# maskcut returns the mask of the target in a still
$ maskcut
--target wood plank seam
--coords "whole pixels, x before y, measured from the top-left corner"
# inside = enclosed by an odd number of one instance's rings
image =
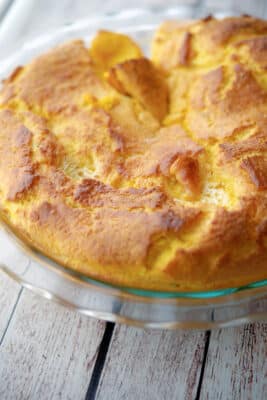
[[[265,400],[267,392],[267,324],[258,322],[254,324],[247,324],[244,326],[221,329],[212,331],[211,335],[209,348],[201,391],[201,399],[210,400],[216,399],[251,400]]]
[[[211,331],[206,331],[205,336],[205,344],[203,358],[200,374],[197,390],[196,396],[195,400],[199,400],[200,398],[201,390],[204,377],[204,374],[207,360],[207,356],[209,348],[210,343]]]
[[[3,342],[9,327],[12,319],[14,315],[20,299],[23,291],[24,289],[25,288],[21,287],[17,296],[17,298],[15,302],[11,312],[5,328],[3,333],[0,339],[0,346],[1,346]]]
[[[9,12],[11,8],[14,4],[14,0],[9,0],[4,6],[0,15],[0,20],[3,21],[3,20],[7,15]]]
[[[48,300],[40,297],[28,290],[24,290],[21,297],[0,350],[0,399],[12,400],[29,399],[51,400],[68,399],[84,399],[105,328],[105,323],[87,317]],[[12,308],[10,307],[9,317]]]
[[[94,367],[89,384],[85,400],[95,400],[98,387],[101,377],[105,363],[107,355],[111,342],[114,330],[115,324],[112,322],[107,322],[103,336],[101,342],[99,346],[98,353],[95,363]]]

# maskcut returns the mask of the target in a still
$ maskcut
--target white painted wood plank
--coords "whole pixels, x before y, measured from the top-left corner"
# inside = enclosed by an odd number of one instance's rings
[[[214,400],[228,399],[235,400],[262,400],[267,398],[267,324],[260,323],[237,328],[231,328],[212,332],[207,359],[200,399]]]
[[[81,18],[90,18],[96,14],[99,15],[107,13],[112,14],[122,10],[126,10],[132,8],[145,8],[158,9],[162,7],[177,7],[181,6],[181,13],[185,6],[194,7],[200,6],[201,15],[205,15],[213,12],[218,12],[223,16],[223,11],[239,13],[249,13],[261,17],[267,12],[267,8],[265,0],[245,0],[241,2],[238,0],[224,0],[224,2],[217,0],[170,0],[166,3],[162,0],[137,0],[133,3],[122,0],[106,0],[101,2],[101,8],[98,1],[76,0],[62,0],[58,3],[53,0],[14,0],[14,1],[7,14],[0,26],[0,53],[2,57],[7,55],[11,52],[17,50],[18,43],[22,44],[30,38],[43,34],[47,34],[56,27],[69,23]]]
[[[0,272],[0,343],[4,333],[11,314],[17,299],[20,290],[20,286],[9,278],[4,273]]]
[[[254,1],[248,0],[242,0],[242,2],[239,0],[232,0],[233,2],[233,7],[235,11],[242,13],[246,13],[252,15],[254,15],[261,18],[264,18],[267,7],[266,0],[252,0]]]
[[[131,328],[124,326],[116,326],[110,348],[102,375],[97,394],[97,400],[116,399],[116,400],[125,399],[129,400],[144,399],[162,400],[163,399],[186,399],[191,400],[195,398],[201,368],[204,349],[205,337],[204,333],[198,332],[146,330]]]
[[[207,12],[224,11],[222,10],[230,11],[238,13],[248,13],[252,15],[255,15],[259,17],[263,17],[266,6],[266,0],[241,0],[243,1],[237,0],[223,0],[225,1],[217,0],[204,0],[203,4],[203,8],[207,10]]]
[[[33,399],[49,400],[60,399],[84,399],[105,325],[98,321],[93,320],[36,296],[26,290],[24,290],[0,349],[0,399],[10,400]]]
[[[135,2],[127,2],[123,0],[108,0],[102,1],[101,6],[97,0],[92,1],[84,0],[62,0],[58,2],[51,0],[15,0],[6,17],[0,26],[0,55],[8,54],[13,44],[22,38],[24,42],[28,38],[37,35],[49,33],[53,29],[66,23],[69,23],[82,18],[89,18],[96,14],[103,15],[106,13],[115,13],[124,9],[149,7],[154,8],[165,7],[164,0],[135,0]],[[195,5],[199,0],[168,0],[168,7],[183,5]]]

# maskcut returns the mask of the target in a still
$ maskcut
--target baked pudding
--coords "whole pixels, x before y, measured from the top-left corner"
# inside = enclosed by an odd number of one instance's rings
[[[196,291],[239,286],[267,278],[267,22],[247,16],[220,20],[210,17],[196,21],[164,22],[155,33],[150,58],[145,57],[138,45],[125,35],[104,31],[98,33],[88,49],[82,41],[76,40],[59,46],[22,67],[18,67],[3,83],[0,96],[0,203],[1,215],[25,241],[59,263],[92,278],[122,286],[167,291]]]

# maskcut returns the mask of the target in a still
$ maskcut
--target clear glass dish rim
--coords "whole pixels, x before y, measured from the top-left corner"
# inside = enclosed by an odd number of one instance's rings
[[[16,245],[25,253],[40,264],[51,269],[55,272],[62,274],[68,279],[74,280],[79,284],[87,285],[91,289],[103,291],[107,294],[125,298],[129,300],[150,302],[157,301],[176,304],[178,300],[192,300],[195,302],[201,301],[202,303],[211,300],[217,302],[232,301],[236,298],[246,298],[249,296],[259,296],[267,294],[267,278],[238,287],[234,287],[203,291],[184,292],[174,291],[176,292],[147,290],[122,286],[120,286],[92,278],[62,265],[46,255],[25,240],[0,214],[0,225]],[[90,23],[94,25],[109,20],[114,22],[114,19],[123,20],[131,19],[139,16],[162,17],[162,19],[180,16],[181,8],[194,9],[194,5],[186,4],[167,8],[158,7],[154,9],[149,7],[129,9],[111,13],[97,14],[90,18],[81,19],[61,25],[54,29],[48,34],[39,35],[33,39],[30,43],[20,47],[20,53],[24,50],[29,50],[49,40],[52,36],[61,35],[65,32],[71,32],[86,26]],[[10,54],[6,61],[0,64],[0,69],[12,62],[13,57],[17,55],[17,52]],[[202,3],[198,2],[195,7],[197,7]]]
[[[179,301],[193,301],[196,305],[210,304],[210,301],[223,304],[227,302],[239,299],[241,300],[248,297],[258,297],[267,294],[267,279],[255,282],[235,288],[229,288],[205,291],[185,292],[173,292],[146,290],[115,285],[99,280],[91,278],[79,272],[60,264],[59,263],[43,253],[31,244],[19,233],[2,217],[0,212],[0,226],[11,240],[20,249],[33,260],[37,262],[39,267],[48,268],[59,275],[63,275],[65,279],[73,281],[79,285],[86,285],[90,289],[96,290],[112,296],[132,301],[151,302],[158,301],[165,304],[175,304]],[[4,266],[9,270],[11,267]],[[22,279],[17,276],[18,281]]]

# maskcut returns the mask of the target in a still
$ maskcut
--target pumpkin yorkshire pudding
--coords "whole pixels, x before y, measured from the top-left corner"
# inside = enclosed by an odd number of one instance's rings
[[[151,59],[145,58],[138,46],[128,36],[101,30],[87,49],[82,41],[76,40],[62,45],[37,58],[24,67],[19,67],[4,81],[0,96],[0,206],[2,215],[27,242],[63,265],[96,279],[123,286],[168,291],[194,291],[234,287],[267,278],[267,22],[246,16],[219,20],[209,17],[203,20],[182,22],[165,22],[159,28],[153,41]]]

